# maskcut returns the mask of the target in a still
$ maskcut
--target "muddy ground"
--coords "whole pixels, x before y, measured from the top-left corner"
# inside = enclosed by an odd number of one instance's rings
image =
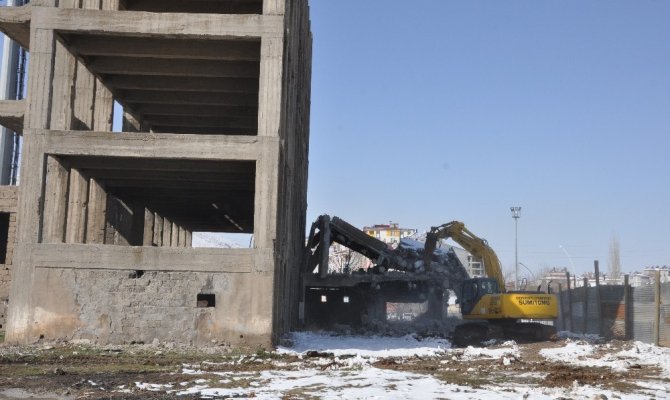
[[[220,387],[222,373],[247,377],[264,371],[314,369],[321,371],[343,367],[346,357],[336,357],[328,353],[310,352],[300,355],[269,352],[259,349],[233,349],[226,347],[199,349],[141,345],[96,347],[88,345],[66,343],[15,347],[0,344],[0,399],[17,398],[34,398],[95,399],[201,398],[200,395],[177,395],[174,391],[162,390],[160,384],[180,388],[188,388],[199,383],[214,382]],[[556,387],[571,387],[576,384],[596,386],[623,394],[634,393],[638,390],[637,381],[654,381],[667,387],[670,383],[656,367],[635,365],[624,372],[614,372],[608,368],[571,366],[548,361],[538,353],[540,349],[564,346],[564,339],[550,342],[519,344],[519,357],[495,359],[461,359],[459,350],[436,356],[390,358],[376,358],[371,364],[374,368],[429,375],[441,381],[474,388],[501,382],[551,388]],[[615,353],[625,346],[625,342],[611,341],[607,347],[601,346],[599,351]],[[283,398],[311,398],[298,390],[287,394]],[[229,382],[236,387],[245,386],[245,377]],[[188,372],[194,370],[198,371],[197,379]],[[141,384],[149,382],[151,386]]]

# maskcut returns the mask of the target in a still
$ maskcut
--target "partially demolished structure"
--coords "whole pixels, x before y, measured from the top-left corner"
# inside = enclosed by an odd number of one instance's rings
[[[12,276],[6,337],[9,342],[28,343],[40,340],[85,339],[100,343],[170,341],[193,344],[217,342],[267,345],[297,323],[297,266],[301,262],[304,246],[311,67],[311,35],[307,0],[229,0],[207,1],[154,0],[35,0],[24,6],[0,7],[0,30],[29,51],[27,98],[0,102],[0,123],[24,135],[18,214],[19,228]],[[252,249],[195,249],[190,246],[193,231],[253,233],[255,241]],[[123,132],[111,132],[115,101],[123,108]]]
[[[396,249],[389,248],[387,244],[370,236],[339,218],[322,215],[313,223],[307,241],[305,260],[301,276],[302,296],[300,314],[301,321],[308,326],[331,327],[338,324],[363,327],[387,320],[387,305],[395,303],[425,303],[425,312],[422,317],[435,320],[443,319],[447,291],[458,293],[461,283],[469,277],[466,270],[453,251],[436,251],[430,266],[423,263],[423,249],[404,240]],[[372,266],[365,269],[353,270],[346,268],[336,271],[329,268],[329,251],[332,243],[337,243],[363,255],[371,260]]]

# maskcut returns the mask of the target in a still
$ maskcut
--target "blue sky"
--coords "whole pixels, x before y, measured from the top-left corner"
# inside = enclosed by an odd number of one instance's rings
[[[519,260],[535,272],[544,267],[571,266],[562,245],[573,260],[576,272],[590,270],[596,258],[606,270],[610,237],[618,235],[624,272],[652,265],[670,264],[670,162],[670,2],[658,0],[556,1],[336,0],[311,0],[312,31],[314,36],[308,224],[323,212],[339,216],[360,227],[390,221],[421,230],[455,219],[464,221],[471,230],[489,241],[508,270],[514,263],[514,224],[508,207],[523,206],[519,223]]]
[[[507,269],[514,264],[514,226],[509,206],[523,206],[519,223],[519,260],[532,269],[571,265],[561,246],[565,247],[578,272],[590,270],[596,258],[607,269],[609,239],[615,234],[620,240],[623,271],[631,271],[652,265],[670,264],[670,190],[668,186],[670,139],[670,1],[464,1],[422,0],[412,1],[311,0],[311,14],[314,39],[308,221],[323,213],[339,216],[358,226],[392,221],[422,230],[457,218],[491,243]]]

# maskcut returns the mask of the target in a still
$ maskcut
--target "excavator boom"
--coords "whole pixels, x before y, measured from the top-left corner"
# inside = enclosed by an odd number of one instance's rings
[[[496,254],[488,244],[487,241],[478,237],[468,230],[462,222],[458,221],[453,221],[436,227],[432,227],[427,236],[424,248],[424,264],[428,268],[431,262],[432,256],[438,242],[443,239],[450,238],[460,245],[474,257],[483,263],[486,275],[496,281],[501,291],[504,291],[505,284],[502,272],[501,264]]]

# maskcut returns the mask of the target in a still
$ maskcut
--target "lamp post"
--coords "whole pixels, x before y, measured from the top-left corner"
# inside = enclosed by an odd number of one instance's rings
[[[520,216],[521,207],[515,206],[511,206],[510,211],[512,212],[512,216],[515,221],[515,290],[518,290],[518,220]]]

